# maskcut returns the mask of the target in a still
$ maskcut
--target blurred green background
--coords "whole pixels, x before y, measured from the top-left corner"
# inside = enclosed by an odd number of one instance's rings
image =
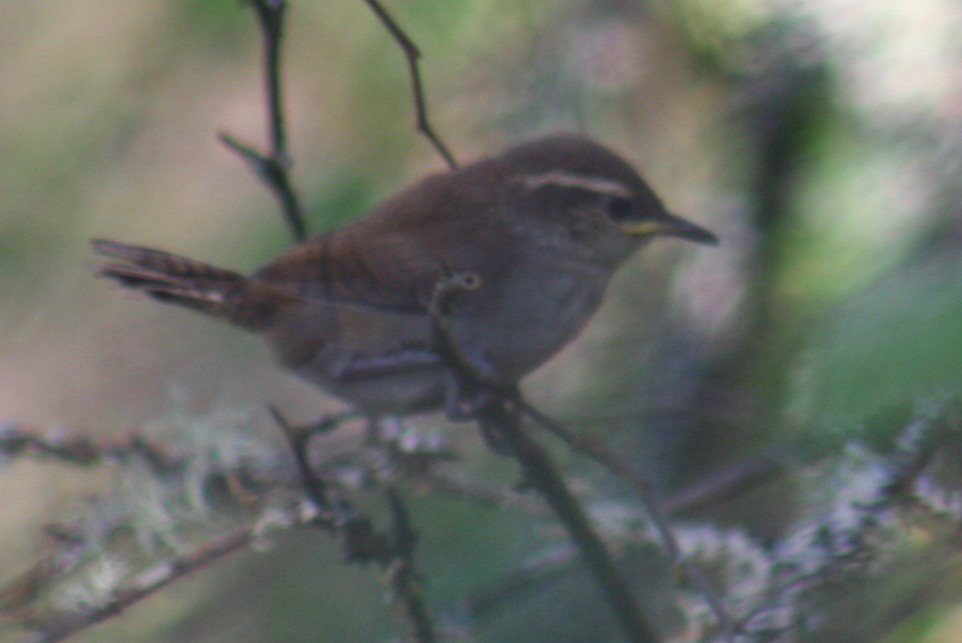
[[[638,167],[671,209],[718,232],[718,249],[660,241],[620,273],[601,314],[577,341],[525,383],[538,406],[606,439],[657,480],[665,494],[724,466],[775,449],[812,462],[855,438],[885,446],[913,407],[962,391],[962,176],[962,6],[953,0],[907,2],[716,0],[560,0],[407,0],[386,3],[420,48],[432,122],[462,162],[547,131],[578,129],[611,146]],[[334,405],[272,365],[256,339],[191,314],[126,298],[91,276],[88,239],[102,237],[159,247],[228,267],[250,270],[291,243],[270,195],[215,138],[222,130],[260,146],[265,137],[259,39],[252,14],[235,0],[0,2],[0,343],[0,418],[49,429],[115,435],[172,412],[178,390],[187,390],[190,407],[246,407],[271,431],[262,407],[270,400],[306,420]],[[360,0],[291,1],[283,67],[295,180],[308,208],[311,231],[333,228],[417,177],[445,166],[415,131],[406,68],[397,48]],[[272,552],[241,555],[152,599],[80,640],[311,640],[386,640],[395,635],[376,569],[347,568],[324,536],[300,532],[278,542]],[[440,607],[558,539],[552,526],[509,511],[492,512],[427,496],[414,501],[429,601]],[[101,480],[50,466],[18,462],[0,472],[0,570],[30,561],[40,547],[32,535]],[[795,501],[787,484],[766,485],[692,516],[770,537],[791,519]],[[569,641],[612,632],[584,582],[553,587],[555,606],[565,605]],[[526,602],[484,631],[480,640],[560,640],[542,603]],[[951,593],[899,634],[948,641],[959,637],[957,596]],[[456,433],[480,468],[506,468],[493,456],[485,456],[471,430]],[[592,468],[572,460],[573,471],[591,481]],[[523,622],[535,638],[516,638]]]

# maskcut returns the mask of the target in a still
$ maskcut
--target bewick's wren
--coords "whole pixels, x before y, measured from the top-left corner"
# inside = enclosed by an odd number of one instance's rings
[[[262,335],[283,365],[330,393],[370,413],[404,413],[435,408],[443,402],[447,370],[432,348],[432,319],[427,310],[436,283],[451,271],[477,277],[478,289],[454,296],[450,310],[451,336],[465,356],[506,384],[513,384],[548,359],[579,332],[600,305],[607,284],[615,269],[654,235],[671,235],[707,244],[717,241],[709,231],[667,213],[657,196],[627,163],[600,145],[577,135],[554,135],[517,146],[496,157],[427,178],[390,198],[350,226],[317,236],[280,254],[249,277],[165,252],[107,241],[93,241],[95,250],[118,261],[99,267],[99,273],[159,300],[187,306],[227,320]]]

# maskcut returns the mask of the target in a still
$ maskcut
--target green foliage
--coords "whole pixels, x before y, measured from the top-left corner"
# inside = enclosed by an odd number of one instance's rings
[[[189,0],[185,2],[176,3],[173,7],[173,21],[179,33],[191,36],[198,44],[206,42],[205,48],[220,47],[233,51],[246,44],[254,32],[251,15],[238,10],[239,1],[235,0]],[[294,3],[295,10],[298,3]]]
[[[962,392],[962,265],[940,261],[901,270],[880,278],[846,303],[826,313],[821,322],[813,324],[806,343],[792,370],[792,383],[787,412],[790,425],[812,432],[812,440],[825,439],[824,428],[835,423],[840,429],[838,436],[855,437],[847,429],[863,424],[880,433],[872,439],[883,438],[907,409],[943,400]],[[894,423],[886,420],[886,416],[897,418]]]
[[[791,215],[782,227],[778,256],[779,288],[789,300],[808,300],[809,305],[818,306],[839,301],[905,261],[927,234],[924,214],[918,211],[918,191],[926,188],[901,149],[866,132],[846,112],[815,112],[816,121],[806,123],[805,134],[794,151],[799,155],[799,167],[792,173],[788,208]]]

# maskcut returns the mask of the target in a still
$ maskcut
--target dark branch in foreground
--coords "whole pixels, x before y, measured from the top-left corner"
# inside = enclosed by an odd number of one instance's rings
[[[307,237],[302,207],[290,179],[292,161],[287,145],[286,129],[282,106],[282,96],[280,76],[280,48],[283,31],[283,19],[287,3],[282,0],[249,0],[258,18],[264,45],[264,70],[269,124],[270,152],[266,155],[225,133],[218,135],[222,142],[246,161],[256,175],[268,186],[279,202],[283,216],[296,241],[303,241]]]
[[[514,387],[500,387],[468,361],[450,332],[448,313],[450,301],[461,293],[477,288],[480,284],[476,275],[453,274],[439,280],[430,305],[436,348],[445,359],[458,390],[474,398],[472,413],[492,445],[505,445],[521,466],[527,483],[539,491],[568,532],[603,591],[604,598],[615,613],[627,637],[633,641],[659,641],[657,631],[645,613],[641,610],[607,548],[543,447],[528,434],[521,421],[521,412],[512,400],[517,397]]]
[[[428,119],[419,65],[420,51],[414,43],[405,33],[388,12],[383,8],[378,0],[364,0],[400,47],[405,57],[408,67],[416,115],[416,127],[430,142],[452,170],[457,168],[458,164],[452,154],[434,130]]]
[[[520,412],[564,441],[569,447],[601,464],[611,472],[634,488],[671,560],[698,590],[708,605],[723,631],[727,634],[733,633],[734,622],[704,576],[696,566],[690,564],[675,537],[664,510],[652,491],[651,485],[602,443],[595,440],[581,439],[561,423],[547,416],[524,399],[517,390],[513,400]]]
[[[497,432],[511,448],[515,457],[523,468],[527,481],[543,495],[567,530],[605,593],[605,598],[621,622],[625,633],[632,641],[660,641],[653,625],[639,607],[631,591],[602,540],[595,531],[589,519],[559,473],[545,449],[531,437],[521,423],[517,410],[509,406],[504,398],[496,398],[476,411],[478,420],[493,432]]]

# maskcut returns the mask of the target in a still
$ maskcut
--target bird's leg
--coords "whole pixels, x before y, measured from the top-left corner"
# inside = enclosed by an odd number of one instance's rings
[[[491,389],[466,386],[465,380],[452,371],[447,380],[445,390],[445,409],[448,419],[458,422],[477,420],[479,411],[498,401],[498,393]],[[512,451],[498,431],[491,425],[484,423],[479,423],[481,434],[487,445],[496,453],[503,455],[511,455]]]
[[[476,418],[478,410],[482,408],[497,396],[502,387],[495,383],[496,379],[493,375],[493,368],[477,367],[481,360],[472,360],[469,364],[471,372],[466,372],[462,369],[450,369],[448,375],[445,386],[445,409],[450,420],[457,421],[468,421]]]

